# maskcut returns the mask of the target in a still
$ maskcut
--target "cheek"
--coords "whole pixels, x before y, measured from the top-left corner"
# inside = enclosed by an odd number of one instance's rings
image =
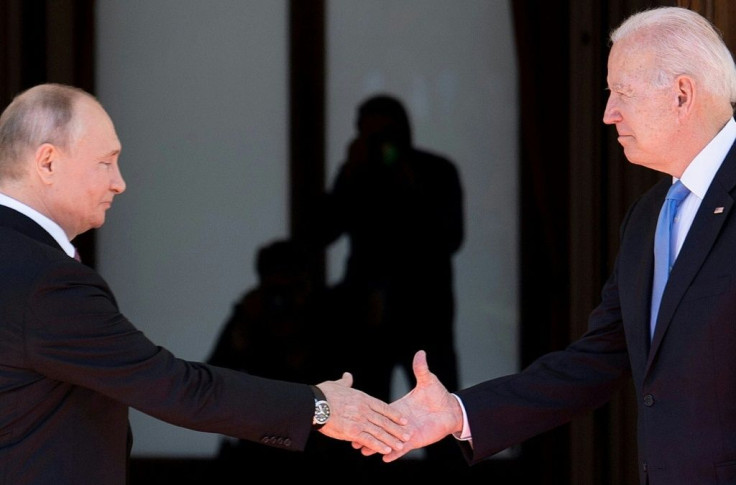
[[[109,188],[110,184],[110,178],[108,172],[101,170],[92,170],[85,174],[83,183],[84,189],[88,196],[99,196],[104,195]]]
[[[635,112],[633,117],[637,140],[641,142],[652,142],[662,139],[662,135],[666,132],[667,121],[662,114],[662,110],[655,106],[648,106]]]
[[[98,177],[91,173],[80,174],[80,177],[71,183],[68,193],[69,209],[80,215],[87,214],[96,211],[105,194],[105,186]]]

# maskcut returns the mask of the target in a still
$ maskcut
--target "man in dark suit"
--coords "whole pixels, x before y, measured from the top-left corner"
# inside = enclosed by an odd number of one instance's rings
[[[112,122],[98,101],[81,89],[46,83],[18,95],[0,117],[0,354],[0,484],[109,485],[126,483],[126,464],[130,449],[129,406],[178,426],[255,441],[282,449],[303,450],[314,429],[330,437],[359,443],[379,453],[400,449],[407,436],[399,413],[380,401],[352,388],[352,376],[346,372],[340,380],[323,382],[315,386],[268,379],[227,369],[182,360],[150,341],[119,312],[113,293],[97,272],[76,260],[72,240],[81,233],[101,226],[114,197],[126,189],[118,164],[121,147]]]
[[[451,395],[429,369],[424,351],[415,355],[414,370],[418,383],[414,390],[391,405],[405,413],[417,429],[406,449],[383,457],[389,462],[413,447],[420,447],[451,434],[458,438],[469,462],[473,464],[519,442],[564,423],[607,402],[632,376],[638,403],[638,436],[640,483],[652,485],[710,485],[736,484],[736,222],[733,203],[736,196],[736,128],[732,107],[736,99],[736,70],[730,52],[708,20],[685,8],[665,7],[634,14],[612,33],[607,82],[611,91],[602,121],[615,126],[628,161],[671,175],[639,198],[628,211],[621,227],[619,252],[613,271],[602,291],[602,301],[590,316],[587,333],[563,350],[543,356],[518,374],[492,379]],[[661,258],[655,257],[654,247],[658,216],[669,188],[681,182],[688,190],[673,224],[674,261],[659,305],[653,302],[653,273]]]

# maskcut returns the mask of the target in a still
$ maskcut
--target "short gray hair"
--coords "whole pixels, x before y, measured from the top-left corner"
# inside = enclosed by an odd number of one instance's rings
[[[664,86],[680,75],[687,75],[692,77],[708,92],[719,97],[727,98],[732,104],[736,103],[736,68],[732,56],[719,31],[711,22],[699,14],[686,8],[674,7],[661,7],[643,11],[633,15],[627,19],[611,33],[610,39],[613,44],[632,35],[639,34],[645,36],[647,47],[655,53],[660,62],[659,70],[653,81],[658,88]]]
[[[16,179],[22,175],[22,166],[20,162],[28,150],[34,150],[44,143],[50,143],[62,148],[68,148],[78,137],[79,125],[75,122],[74,109],[78,99],[85,97],[95,99],[92,95],[78,88],[61,84],[49,83],[35,86],[17,95],[0,116],[0,180],[7,178]]]

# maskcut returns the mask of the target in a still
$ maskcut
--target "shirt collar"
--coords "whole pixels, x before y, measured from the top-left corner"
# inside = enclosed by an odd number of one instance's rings
[[[736,122],[732,117],[721,130],[692,161],[688,166],[684,172],[681,179],[684,185],[695,195],[701,200],[704,198],[706,192],[727,154],[736,140]]]
[[[64,231],[58,224],[34,209],[19,201],[4,194],[0,193],[0,204],[15,210],[29,217],[47,231],[56,241],[68,256],[74,257],[75,253],[75,247],[68,239]]]

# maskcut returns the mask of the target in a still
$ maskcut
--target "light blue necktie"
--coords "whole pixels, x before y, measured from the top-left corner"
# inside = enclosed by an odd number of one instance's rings
[[[675,239],[671,234],[672,226],[680,204],[690,192],[679,180],[670,187],[659,215],[655,236],[654,249],[654,258],[655,256],[652,297],[650,329],[650,337],[653,337],[659,308],[668,277],[675,260]]]

